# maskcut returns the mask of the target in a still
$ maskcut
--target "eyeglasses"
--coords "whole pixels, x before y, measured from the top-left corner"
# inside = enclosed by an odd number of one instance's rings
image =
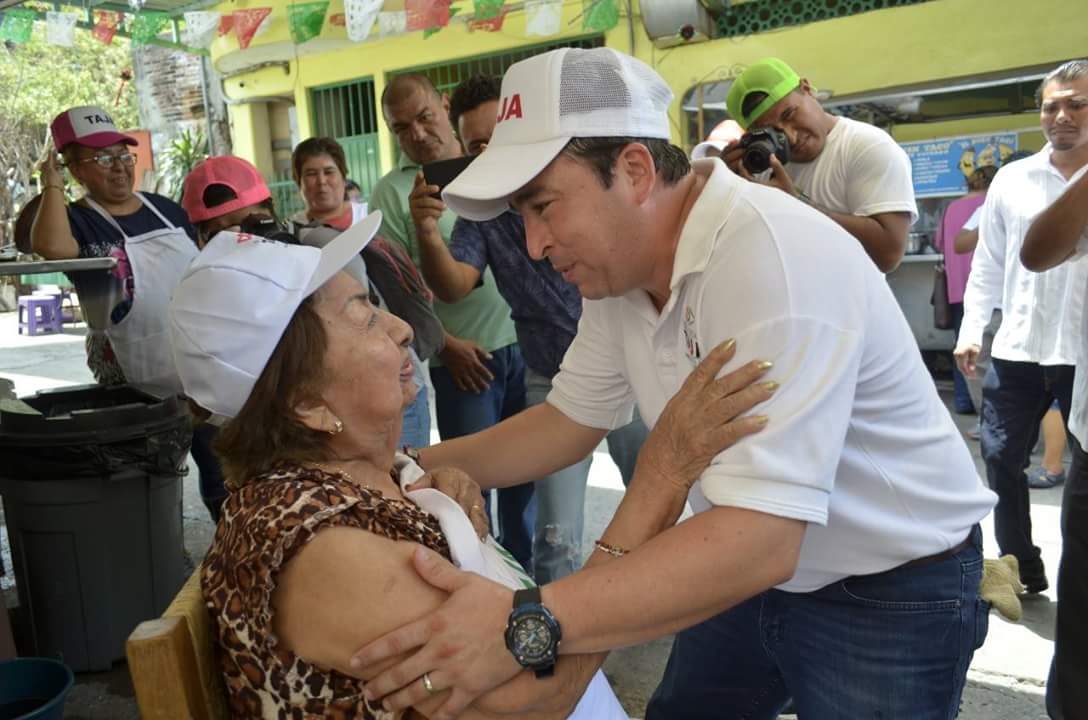
[[[97,163],[101,168],[111,168],[116,161],[120,161],[123,165],[133,167],[137,159],[135,154],[127,152],[118,154],[103,153],[76,161],[75,165],[93,162]]]

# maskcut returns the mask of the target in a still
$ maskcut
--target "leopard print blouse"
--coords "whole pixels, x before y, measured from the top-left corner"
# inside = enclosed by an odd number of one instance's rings
[[[363,682],[335,671],[322,669],[278,646],[273,629],[272,597],[280,569],[322,528],[338,526],[356,527],[396,540],[413,540],[449,558],[449,548],[436,519],[406,500],[385,498],[378,492],[352,484],[346,477],[286,462],[251,480],[226,500],[210,551],[203,562],[202,591],[217,627],[219,651],[233,718],[396,720],[396,716],[363,699]]]

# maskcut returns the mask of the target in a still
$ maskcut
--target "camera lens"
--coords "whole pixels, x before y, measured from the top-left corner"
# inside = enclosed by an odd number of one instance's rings
[[[742,158],[742,164],[747,171],[752,174],[759,174],[770,168],[770,156],[774,148],[768,149],[764,143],[756,143],[747,148]]]

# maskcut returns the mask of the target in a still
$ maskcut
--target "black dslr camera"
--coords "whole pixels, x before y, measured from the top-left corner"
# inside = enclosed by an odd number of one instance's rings
[[[761,173],[770,168],[770,159],[772,155],[776,156],[784,166],[790,159],[789,140],[783,131],[773,127],[768,127],[753,130],[744,134],[739,141],[739,147],[743,148],[742,165],[750,173],[754,175]]]
[[[271,216],[261,213],[255,213],[242,220],[239,226],[239,232],[289,244],[299,244],[298,239],[281,223]]]

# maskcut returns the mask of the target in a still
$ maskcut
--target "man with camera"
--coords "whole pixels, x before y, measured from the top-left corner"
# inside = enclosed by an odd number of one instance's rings
[[[830,114],[822,108],[809,81],[802,78],[782,60],[768,57],[749,66],[731,85],[726,102],[730,114],[748,133],[723,151],[722,158],[738,175],[780,189],[824,213],[855,237],[882,272],[890,272],[899,264],[905,251],[909,227],[917,217],[909,158],[887,133],[871,125]]]

